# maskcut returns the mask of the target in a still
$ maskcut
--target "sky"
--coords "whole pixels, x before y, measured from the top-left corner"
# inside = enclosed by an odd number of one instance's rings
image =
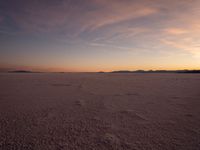
[[[163,69],[171,70],[182,69],[200,69],[200,0],[0,0],[0,68],[9,69],[25,69],[41,71],[110,71],[114,70]]]

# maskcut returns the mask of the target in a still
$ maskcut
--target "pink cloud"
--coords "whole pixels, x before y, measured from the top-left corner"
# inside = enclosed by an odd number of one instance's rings
[[[164,30],[167,34],[176,35],[180,35],[188,33],[188,30],[181,28],[168,28]]]

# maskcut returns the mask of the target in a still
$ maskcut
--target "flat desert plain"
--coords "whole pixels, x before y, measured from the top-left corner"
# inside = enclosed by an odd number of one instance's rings
[[[200,74],[145,74],[133,73],[131,74],[93,73],[13,73],[0,73],[0,149],[3,150],[101,150],[200,150]]]

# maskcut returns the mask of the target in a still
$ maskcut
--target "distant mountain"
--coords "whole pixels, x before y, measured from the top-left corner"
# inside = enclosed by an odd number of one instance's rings
[[[35,72],[34,72],[26,70],[15,70],[13,71],[7,71],[10,73],[37,73]]]
[[[176,72],[178,73],[200,73],[200,70],[180,70],[178,71]]]
[[[113,71],[110,73],[200,73],[200,70],[147,70],[149,71],[141,70],[132,71],[124,70],[121,70],[117,71]]]
[[[133,73],[133,71],[123,70],[119,70],[121,71],[114,71],[110,73]]]

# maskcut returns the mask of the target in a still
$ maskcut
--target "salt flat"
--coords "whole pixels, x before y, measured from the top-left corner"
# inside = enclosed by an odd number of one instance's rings
[[[200,150],[200,74],[194,74],[133,74],[89,73],[29,73],[25,74],[21,73],[0,73],[0,149],[4,150],[16,149],[23,150],[55,150],[59,149],[84,150],[112,150],[130,150]]]

